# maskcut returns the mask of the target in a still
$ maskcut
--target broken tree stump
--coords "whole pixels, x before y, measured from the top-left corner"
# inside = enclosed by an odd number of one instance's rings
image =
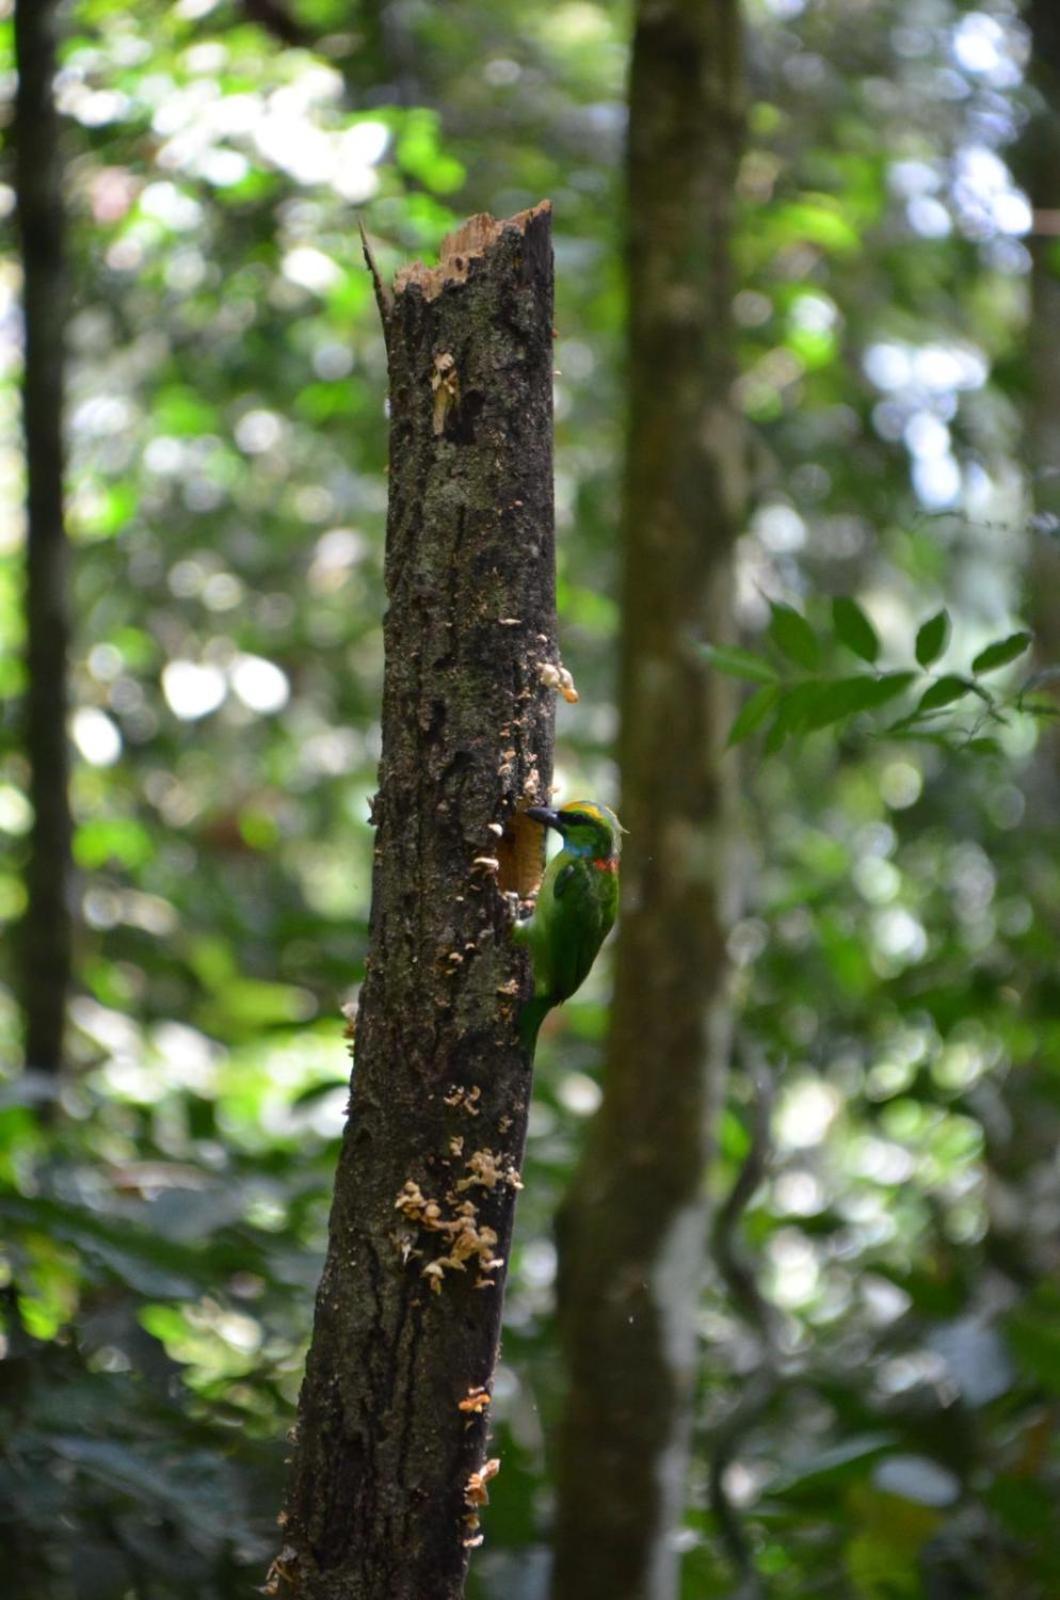
[[[385,288],[368,254],[387,340],[391,414],[382,749],[368,962],[357,1018],[355,1071],[290,1475],[282,1551],[269,1575],[273,1593],[313,1600],[458,1600],[493,1472],[485,1449],[507,1261],[529,1109],[531,1066],[518,1045],[515,1014],[528,986],[527,958],[512,945],[506,890],[529,890],[526,862],[543,848],[519,839],[518,811],[550,795],[556,649],[552,489],[553,283],[549,205],[504,221],[474,217],[446,241],[438,267],[410,266]]]

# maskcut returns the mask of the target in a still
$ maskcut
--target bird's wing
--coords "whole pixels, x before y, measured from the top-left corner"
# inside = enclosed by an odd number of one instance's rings
[[[553,987],[558,999],[566,999],[580,987],[593,964],[604,933],[599,902],[591,867],[579,860],[566,865],[557,877],[554,897],[552,949]]]
[[[553,884],[553,894],[557,900],[561,899],[576,879],[577,873],[576,863],[569,862],[558,872]]]

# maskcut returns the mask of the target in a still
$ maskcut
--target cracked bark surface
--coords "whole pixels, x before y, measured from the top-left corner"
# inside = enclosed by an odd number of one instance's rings
[[[545,204],[504,223],[472,218],[445,246],[441,268],[406,268],[391,291],[376,281],[388,346],[391,416],[383,732],[368,964],[357,1019],[356,1067],[302,1397],[284,1521],[284,1546],[271,1575],[272,1592],[321,1600],[455,1600],[463,1591],[488,1427],[488,1410],[460,1407],[492,1384],[505,1272],[525,1135],[532,1072],[518,1045],[514,1016],[530,973],[511,941],[503,889],[517,887],[509,866],[516,853],[498,835],[520,806],[547,798],[551,776],[554,703],[539,674],[556,655],[552,489],[552,269],[549,207]]]
[[[697,1352],[696,1309],[703,1278],[706,1223],[705,1183],[712,1111],[722,1092],[729,1041],[725,950],[732,868],[732,763],[722,758],[732,707],[729,689],[705,664],[696,642],[729,636],[731,551],[744,510],[744,440],[732,400],[730,210],[742,138],[741,44],[738,0],[640,0],[633,46],[628,180],[630,324],[621,713],[622,820],[630,833],[623,850],[623,898],[603,1099],[560,1222],[560,1322],[571,1389],[558,1446],[554,1600],[669,1600],[678,1591],[678,1556],[674,1538],[684,1507]]]

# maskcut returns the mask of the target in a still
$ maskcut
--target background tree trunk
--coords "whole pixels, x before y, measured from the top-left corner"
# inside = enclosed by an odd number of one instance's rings
[[[1031,387],[1027,432],[1034,507],[1043,530],[1035,534],[1032,564],[1032,613],[1042,665],[1060,664],[1060,360],[1057,353],[1060,336],[1060,16],[1051,0],[1032,0],[1027,13],[1033,44],[1031,79],[1041,101],[1029,124],[1020,151],[1020,177],[1026,185],[1035,213],[1035,227],[1028,241],[1032,258],[1029,354]],[[1047,532],[1053,517],[1057,525]],[[1056,750],[1056,737],[1048,741]]]
[[[378,285],[389,351],[391,431],[382,760],[368,968],[358,1015],[354,1085],[307,1368],[286,1515],[286,1545],[273,1572],[274,1592],[335,1600],[448,1600],[461,1594],[469,1548],[475,1543],[488,1410],[480,1397],[491,1385],[499,1333],[503,1287],[530,1096],[530,1066],[517,1045],[515,1014],[529,975],[509,936],[509,913],[499,890],[516,887],[510,824],[516,809],[550,794],[554,708],[540,668],[556,658],[552,492],[552,271],[548,204],[503,223],[476,217],[446,243],[440,268],[411,267],[399,275],[394,296]],[[540,828],[525,823],[535,867],[541,868]]]
[[[701,1286],[706,1222],[705,1179],[711,1111],[721,1092],[728,1045],[725,938],[731,846],[728,766],[720,755],[731,712],[727,688],[708,669],[697,646],[728,631],[731,552],[744,501],[743,442],[731,404],[730,208],[741,141],[741,43],[737,0],[640,0],[633,50],[629,163],[630,407],[625,502],[624,624],[621,690],[622,819],[627,828],[613,1024],[601,1107],[561,1222],[560,1311],[571,1389],[559,1444],[555,1600],[660,1600],[677,1592],[675,1529],[683,1510],[696,1353],[695,1311]]]
[[[24,708],[24,738],[33,815],[26,874],[28,902],[21,928],[22,988],[27,1067],[55,1074],[62,1064],[66,1000],[71,971],[70,856],[66,677],[70,630],[67,593],[68,551],[64,524],[63,443],[64,335],[67,308],[60,129],[52,88],[56,67],[57,5],[54,0],[16,0],[15,45],[18,70],[15,133],[15,180],[23,278],[24,344],[23,417],[27,481],[27,554],[25,595],[27,690]]]

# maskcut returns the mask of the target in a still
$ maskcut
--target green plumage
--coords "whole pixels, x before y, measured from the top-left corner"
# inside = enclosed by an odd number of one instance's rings
[[[542,1021],[550,1009],[570,997],[582,985],[617,914],[619,891],[620,824],[610,809],[590,802],[576,802],[557,811],[532,806],[526,814],[563,834],[564,847],[547,866],[530,918],[516,925],[513,937],[530,950],[533,968],[533,993],[521,1010],[519,1020],[520,1037],[532,1054]]]

